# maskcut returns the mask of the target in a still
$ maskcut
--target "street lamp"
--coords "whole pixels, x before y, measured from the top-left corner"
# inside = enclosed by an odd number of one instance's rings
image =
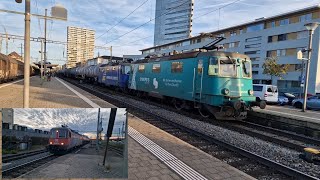
[[[306,69],[305,82],[304,95],[304,99],[303,103],[302,112],[305,112],[306,108],[307,100],[308,84],[308,80],[310,64],[311,57],[312,45],[312,37],[315,30],[318,27],[319,23],[315,22],[311,22],[313,23],[308,23],[304,25],[309,32],[309,46],[307,50],[308,52],[308,57],[306,61]]]

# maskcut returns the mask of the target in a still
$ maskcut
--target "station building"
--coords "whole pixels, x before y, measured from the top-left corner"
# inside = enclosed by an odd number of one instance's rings
[[[253,83],[258,84],[273,84],[278,86],[280,92],[299,92],[302,90],[301,85],[301,80],[305,75],[301,76],[303,68],[302,61],[297,60],[297,51],[307,47],[309,42],[309,33],[304,25],[310,22],[320,22],[320,5],[316,5],[300,9],[269,17],[264,17],[245,23],[230,27],[207,33],[202,33],[197,36],[161,45],[143,49],[141,57],[153,55],[162,55],[174,52],[184,52],[198,49],[212,42],[215,37],[222,36],[227,38],[219,43],[223,47],[222,51],[235,52],[246,54],[251,58],[252,62]],[[320,39],[319,37],[320,27],[318,27],[313,36],[312,50],[310,69],[309,85],[308,88],[309,93],[320,93],[320,70],[319,47]],[[263,73],[262,65],[267,57],[278,57],[278,64],[289,64],[289,68],[288,73],[281,78],[273,78],[273,82],[271,82],[271,77]]]

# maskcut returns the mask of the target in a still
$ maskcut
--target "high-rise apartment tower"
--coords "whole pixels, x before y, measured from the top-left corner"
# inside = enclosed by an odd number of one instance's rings
[[[77,63],[81,62],[83,63],[87,61],[88,59],[92,59],[94,56],[94,49],[95,35],[95,31],[93,30],[86,29],[77,27],[73,27],[69,26],[67,29],[67,68],[75,67]]]
[[[183,39],[189,38],[192,30],[192,24],[193,8],[194,0],[156,0],[155,22],[154,39],[154,44],[155,46],[164,44],[172,42]]]

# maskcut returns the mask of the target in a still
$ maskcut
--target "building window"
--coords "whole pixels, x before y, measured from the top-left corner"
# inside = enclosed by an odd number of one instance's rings
[[[246,42],[249,42],[260,41],[262,37],[260,36],[256,37],[248,38],[247,37]]]
[[[277,56],[286,56],[286,50],[284,49],[279,49],[281,50],[277,50]]]
[[[278,41],[283,41],[287,40],[287,34],[282,34],[278,35]]]
[[[268,43],[274,42],[273,41],[273,36],[268,36]]]
[[[302,64],[295,64],[295,71],[301,71],[302,69]]]
[[[250,60],[253,61],[259,61],[259,57],[251,57]]]
[[[276,25],[275,21],[272,21],[271,23],[271,27],[276,27]]]
[[[160,66],[160,64],[153,64],[152,71],[152,72],[157,73],[159,73],[161,69]]]
[[[261,24],[257,24],[251,25],[247,27],[247,32],[252,32],[262,30],[264,29],[264,25],[262,22]]]
[[[258,51],[248,51],[243,54],[249,55],[252,54],[260,54],[260,50],[256,50]]]
[[[140,73],[144,73],[145,71],[145,65],[141,64],[143,65],[139,65],[138,70]],[[107,70],[108,72],[108,69]]]
[[[229,44],[229,48],[231,48],[236,47],[236,43],[234,42],[230,43]]]
[[[260,80],[253,80],[253,84],[260,84]]]
[[[252,68],[259,68],[259,64],[252,64]]]
[[[237,32],[235,31],[231,31],[230,34],[230,36],[236,36],[237,34]]]
[[[258,71],[252,71],[252,74],[255,75],[259,74]]]
[[[297,33],[297,39],[301,39],[309,37],[308,36],[308,31],[300,31],[298,32]]]
[[[272,57],[273,55],[273,51],[267,51],[266,56],[267,57]]]
[[[284,19],[280,20],[280,26],[288,25],[289,23],[289,19],[287,18],[288,19]]]
[[[239,34],[243,34],[244,32],[243,28],[242,30],[241,28],[239,31]]]
[[[302,15],[299,17],[299,21],[302,22],[304,22],[312,20],[312,14],[310,13],[308,14]]]
[[[257,48],[261,47],[261,43],[256,43],[258,44],[253,44],[245,45],[245,48]]]
[[[174,73],[181,73],[183,69],[183,62],[172,62],[171,65],[171,72]]]
[[[198,38],[197,41],[197,43],[201,43],[201,38]]]

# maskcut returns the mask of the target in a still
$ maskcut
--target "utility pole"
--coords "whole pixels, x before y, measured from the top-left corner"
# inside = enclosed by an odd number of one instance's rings
[[[24,84],[23,103],[23,107],[25,108],[29,108],[29,97],[30,79],[30,20],[30,11],[31,5],[30,0],[25,0],[25,28],[24,51]]]
[[[97,128],[96,143],[96,150],[99,151],[99,132],[100,118],[100,107],[98,110],[98,117]]]
[[[110,46],[110,62],[112,62],[112,46]]]
[[[2,51],[2,40],[3,40],[1,36],[0,37],[0,54]]]
[[[23,58],[23,44],[21,42],[20,47],[20,52],[22,54],[20,54],[23,62],[24,59]]]
[[[8,33],[6,31],[6,55],[8,55]]]
[[[43,77],[43,66],[44,52],[43,51],[44,41],[45,40],[41,39],[41,53],[40,51],[41,55],[40,63],[41,65],[40,71],[41,75],[40,73],[41,80]]]
[[[46,64],[47,56],[47,45],[46,47],[47,41],[47,9],[45,9],[45,17],[44,22],[45,20],[44,27],[45,25],[44,32],[44,73],[46,73],[46,68],[47,68]]]

